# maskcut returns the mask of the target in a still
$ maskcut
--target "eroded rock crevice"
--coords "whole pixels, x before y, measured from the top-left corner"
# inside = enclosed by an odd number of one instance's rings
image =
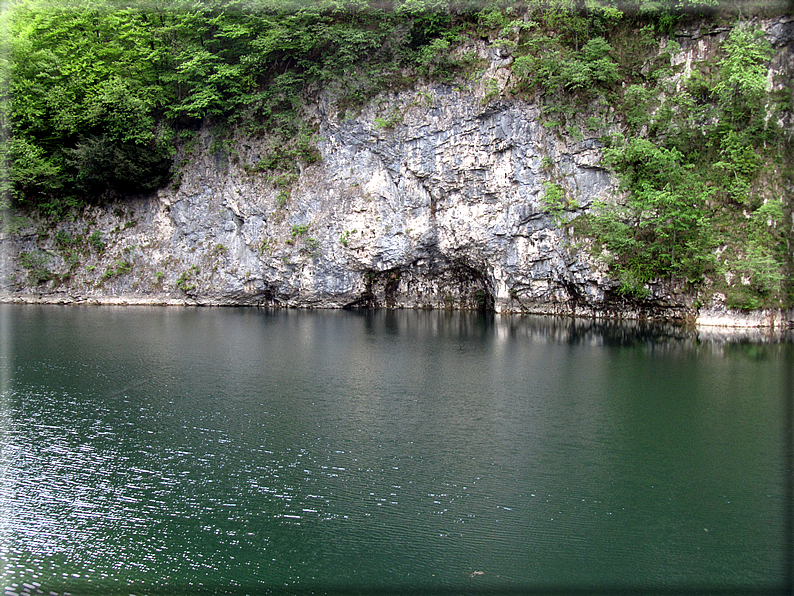
[[[421,259],[406,266],[380,271],[369,270],[363,273],[364,283],[364,291],[353,301],[345,306],[349,308],[418,308],[493,311],[496,307],[492,286],[483,270],[462,261],[432,260]]]

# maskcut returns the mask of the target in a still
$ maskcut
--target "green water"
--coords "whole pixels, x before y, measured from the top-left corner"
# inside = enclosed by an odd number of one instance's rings
[[[789,458],[791,344],[701,340],[689,333],[610,324],[437,312],[328,312],[0,305],[0,423],[2,447],[0,482],[0,577],[6,594],[401,593],[580,593],[636,590],[645,593],[736,593],[786,589],[791,567]]]

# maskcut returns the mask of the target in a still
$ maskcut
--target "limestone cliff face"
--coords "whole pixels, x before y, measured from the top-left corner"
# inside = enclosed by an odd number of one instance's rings
[[[222,150],[209,129],[202,132],[183,166],[180,186],[108,208],[87,210],[80,219],[43,231],[41,222],[23,221],[3,241],[5,290],[13,295],[45,294],[57,301],[112,301],[114,297],[135,297],[139,301],[171,303],[273,305],[304,307],[345,307],[366,306],[494,309],[498,311],[567,314],[614,313],[626,307],[612,294],[617,284],[569,235],[564,222],[617,191],[616,182],[600,165],[600,130],[591,138],[575,138],[544,128],[537,106],[513,100],[486,101],[492,86],[476,82],[463,89],[439,84],[377,97],[352,118],[341,119],[332,100],[325,96],[314,108],[319,127],[319,161],[303,167],[289,194],[276,187],[265,173],[247,173],[263,157],[264,141],[236,138],[233,152]],[[499,88],[509,85],[511,58],[483,45],[479,50],[490,66],[482,80],[496,81]],[[685,298],[653,287],[651,303],[668,315],[693,314]],[[565,188],[569,210],[552,217],[543,201],[546,182]],[[707,50],[719,33],[687,36],[679,60],[685,62]],[[83,250],[78,254],[68,251],[69,239],[82,238]],[[54,278],[32,275],[35,258]]]
[[[304,168],[288,199],[262,174],[248,175],[241,164],[258,162],[262,149],[254,140],[238,139],[236,161],[221,151],[211,154],[212,134],[206,130],[184,169],[180,188],[161,191],[157,196],[124,203],[122,210],[97,210],[82,221],[66,225],[86,237],[93,217],[107,247],[72,270],[68,282],[47,289],[85,298],[108,294],[143,294],[181,296],[214,303],[271,304],[324,307],[366,306],[484,308],[554,312],[601,306],[611,282],[570,246],[564,230],[543,206],[544,183],[553,179],[566,188],[581,209],[612,192],[614,181],[599,165],[599,141],[591,138],[568,144],[542,128],[537,108],[517,102],[483,105],[476,92],[439,86],[398,93],[367,106],[355,119],[339,121],[330,102],[318,105],[320,161]],[[399,114],[399,122],[384,128],[382,114]],[[33,250],[36,239],[30,236],[19,248]],[[16,271],[16,284],[26,285],[23,269]],[[59,251],[48,250],[55,261]]]

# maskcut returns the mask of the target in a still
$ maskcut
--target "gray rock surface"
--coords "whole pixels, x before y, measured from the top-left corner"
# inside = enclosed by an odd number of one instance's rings
[[[612,284],[582,252],[571,250],[563,222],[613,191],[615,182],[598,164],[600,143],[595,138],[567,144],[542,127],[537,108],[518,102],[499,102],[484,106],[475,93],[438,85],[379,98],[353,119],[339,120],[331,102],[318,104],[320,162],[304,167],[287,201],[265,173],[248,174],[244,165],[260,160],[265,142],[238,138],[236,160],[216,151],[211,131],[204,131],[182,171],[181,186],[111,208],[88,211],[79,221],[62,224],[62,234],[85,238],[99,229],[106,247],[78,260],[69,270],[55,240],[43,246],[38,233],[18,234],[12,251],[44,254],[59,278],[41,285],[31,283],[29,272],[18,266],[6,280],[18,291],[61,293],[76,300],[135,294],[187,299],[218,304],[272,304],[303,307],[371,306],[494,309],[501,311],[566,312],[600,306]],[[554,219],[543,205],[544,182],[560,184],[578,207]],[[400,114],[400,120],[388,129],[377,125],[382,114]]]

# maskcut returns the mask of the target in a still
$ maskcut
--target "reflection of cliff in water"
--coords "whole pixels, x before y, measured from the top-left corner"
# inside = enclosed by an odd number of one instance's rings
[[[619,347],[634,347],[645,345],[649,350],[688,349],[710,346],[757,344],[789,344],[794,342],[794,331],[763,328],[746,328],[742,329],[710,327],[704,328],[671,323],[624,320],[554,317],[538,315],[519,315],[458,311],[423,311],[399,310],[368,310],[357,313],[364,319],[368,333],[382,333],[396,335],[409,330],[431,336],[456,334],[462,341],[493,338],[524,337],[533,341],[562,344]]]
[[[518,322],[533,327],[537,333],[545,334],[572,345],[590,344],[615,347],[622,346],[627,347],[645,344],[649,349],[662,350],[666,347],[690,348],[708,345],[739,344],[767,344],[790,343],[794,340],[794,333],[790,330],[775,330],[767,328],[748,328],[742,329],[707,327],[696,327],[672,323],[618,320],[553,318],[539,317],[536,321]]]
[[[573,345],[610,346],[633,346],[644,343],[660,345],[668,341],[679,343],[685,340],[692,340],[695,335],[692,328],[670,323],[653,323],[637,321],[551,317],[515,317],[507,323],[516,335],[528,334],[535,338],[543,337],[551,341]]]

